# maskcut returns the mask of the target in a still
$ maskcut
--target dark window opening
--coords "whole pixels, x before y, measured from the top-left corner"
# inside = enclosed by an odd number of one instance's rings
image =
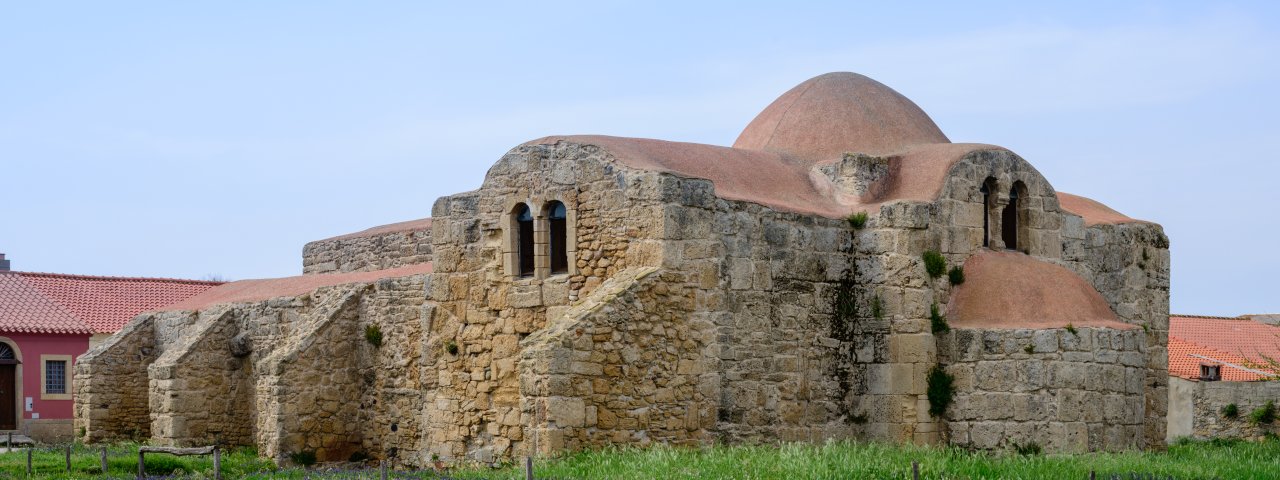
[[[553,274],[568,272],[567,241],[567,218],[565,205],[558,201],[553,201],[547,206],[549,223],[550,251],[550,269]]]
[[[1221,381],[1221,366],[1217,365],[1200,365],[1200,380],[1205,381]]]
[[[991,194],[994,192],[995,182],[994,178],[988,178],[980,188],[982,195],[982,208],[983,224],[982,247],[990,247],[990,241],[991,237],[990,228],[992,204],[991,201]]]
[[[67,362],[64,360],[48,360],[45,364],[45,393],[50,394],[66,394],[66,366]]]
[[[1008,204],[1004,208],[1002,212],[1002,238],[1006,249],[1013,250],[1018,250],[1018,237],[1017,233],[1019,192],[1016,186],[1010,192]]]
[[[521,204],[516,209],[514,213],[517,225],[517,234],[516,245],[518,261],[517,275],[523,277],[534,275],[534,259],[535,253],[533,217],[527,205]]]
[[[14,351],[7,343],[0,342],[0,360],[14,360],[16,359]]]

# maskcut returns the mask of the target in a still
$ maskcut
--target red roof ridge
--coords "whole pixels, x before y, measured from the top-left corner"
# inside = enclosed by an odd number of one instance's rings
[[[17,274],[25,276],[35,276],[57,278],[92,280],[121,281],[140,281],[208,285],[215,286],[223,284],[228,282],[222,281],[213,281],[158,277],[127,277],[74,274],[67,274],[43,272],[15,271],[1,272],[6,273]]]
[[[1194,318],[1211,319],[1231,320],[1252,321],[1252,320],[1246,317],[1236,316],[1238,317],[1230,317],[1216,316],[1202,315],[1178,314],[1170,313],[1170,317]]]

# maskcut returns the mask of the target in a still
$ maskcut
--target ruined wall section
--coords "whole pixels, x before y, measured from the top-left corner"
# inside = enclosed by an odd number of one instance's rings
[[[153,315],[144,314],[129,323],[120,331],[84,354],[75,362],[74,385],[75,432],[86,432],[80,440],[90,442],[150,438],[149,387],[147,367],[159,354],[155,336]]]
[[[250,368],[243,356],[229,355],[233,340],[239,332],[239,325],[233,321],[233,312],[226,310],[215,310],[200,313],[194,325],[187,329],[180,342],[169,346],[161,356],[147,368],[149,380],[152,440],[163,445],[189,446],[214,444],[223,445],[244,445],[252,442],[252,395],[249,385]]]
[[[264,455],[279,459],[295,453],[312,452],[319,461],[344,461],[362,446],[362,432],[355,426],[361,390],[359,344],[363,339],[356,331],[359,303],[365,289],[346,292],[324,311],[311,316],[310,320],[298,328],[298,340],[277,349],[263,360],[261,367],[262,375],[257,376],[258,445]]]
[[[523,409],[520,378],[522,341],[554,319],[564,316],[573,301],[588,297],[607,280],[629,268],[659,265],[662,252],[663,207],[656,189],[659,174],[626,169],[599,147],[563,142],[552,145],[525,145],[512,150],[490,169],[481,190],[440,198],[433,207],[433,275],[427,299],[436,305],[428,317],[423,368],[425,435],[416,452],[419,464],[426,464],[431,456],[489,462],[534,449],[527,428],[534,420]],[[519,203],[527,203],[536,215],[546,215],[542,208],[554,199],[567,205],[572,247],[569,273],[518,278],[512,275],[506,259],[510,259],[510,214]]]
[[[432,261],[431,225],[428,220],[425,226],[420,226],[412,229],[364,235],[355,234],[310,242],[305,245],[303,251],[303,274],[374,271],[428,262]]]
[[[1086,226],[1079,216],[1064,213],[1063,244],[1063,263],[1094,285],[1108,302],[1120,321],[1142,327],[1146,334],[1147,378],[1145,437],[1148,447],[1163,445],[1166,437],[1168,402],[1168,359],[1167,355],[1170,271],[1169,242],[1159,225],[1143,222]]]
[[[1145,334],[1139,329],[1077,328],[1075,332],[1065,329],[1024,330],[965,329],[952,330],[944,341],[941,360],[954,377],[955,397],[946,415],[949,443],[969,448],[992,450],[1038,445],[1052,452],[1117,451],[1143,448],[1144,440],[1144,401],[1146,373]]]
[[[526,340],[521,361],[521,389],[524,394],[523,411],[535,426],[529,440],[540,455],[612,444],[646,445],[652,442],[676,445],[693,445],[711,441],[710,429],[715,423],[718,375],[708,370],[703,351],[714,336],[714,322],[700,315],[690,315],[695,295],[682,274],[649,267],[625,269],[595,289],[591,295]]]

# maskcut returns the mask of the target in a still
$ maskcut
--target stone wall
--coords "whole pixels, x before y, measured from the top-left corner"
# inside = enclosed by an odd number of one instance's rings
[[[74,422],[76,431],[86,431],[85,441],[106,441],[124,439],[150,438],[149,380],[146,367],[159,355],[151,315],[143,315],[129,323],[119,332],[83,354],[74,366]]]
[[[1144,423],[1146,446],[1164,445],[1169,394],[1168,385],[1168,353],[1170,262],[1168,240],[1159,225],[1142,222],[1085,226],[1081,217],[1066,214],[1063,230],[1063,263],[1092,283],[1108,302],[1120,321],[1142,327],[1146,335],[1147,372],[1145,400],[1146,419]]]
[[[1250,422],[1251,413],[1264,407],[1267,402],[1275,402],[1280,409],[1280,382],[1204,382],[1173,377],[1170,380],[1170,395],[1168,436],[1170,441],[1183,437],[1202,439],[1215,438],[1240,438],[1260,440],[1269,434],[1274,435],[1280,434],[1280,419],[1267,424]],[[1229,405],[1236,405],[1237,417],[1231,418],[1223,413],[1223,409]]]
[[[408,222],[404,229],[392,229],[388,232],[379,232],[379,229],[310,242],[305,245],[303,251],[303,274],[344,272],[357,272],[381,270],[414,264],[430,262],[432,258],[431,233],[431,219]]]
[[[1072,332],[1066,329],[1016,330],[956,329],[945,335],[941,357],[947,372],[954,376],[956,395],[946,414],[949,443],[979,449],[1000,449],[1035,444],[1056,452],[1113,451],[1141,448],[1144,444],[1145,338],[1141,329],[1082,328]]]

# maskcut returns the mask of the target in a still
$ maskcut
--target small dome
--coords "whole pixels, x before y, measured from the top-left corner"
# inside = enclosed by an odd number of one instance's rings
[[[835,158],[846,152],[882,155],[901,151],[910,145],[948,143],[948,139],[931,119],[912,101],[890,88],[865,76],[848,72],[827,73],[806,81],[785,93],[767,107],[747,126],[734,143],[734,148],[768,151],[814,161]]]

